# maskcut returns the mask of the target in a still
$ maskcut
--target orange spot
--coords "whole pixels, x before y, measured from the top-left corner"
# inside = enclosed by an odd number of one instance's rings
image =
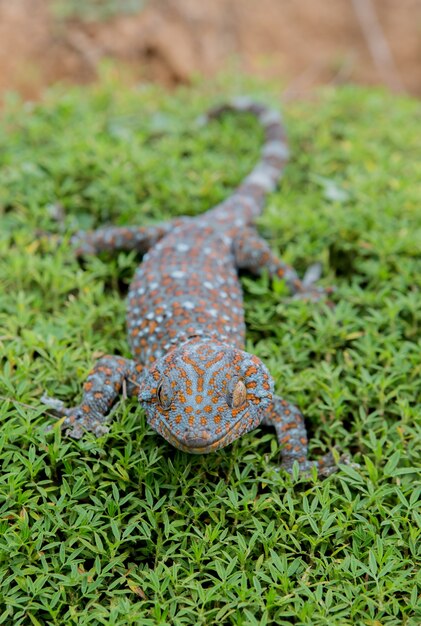
[[[183,361],[187,364],[192,366],[197,374],[200,376],[204,376],[204,370],[198,367],[194,360],[193,360],[187,355],[183,355]]]

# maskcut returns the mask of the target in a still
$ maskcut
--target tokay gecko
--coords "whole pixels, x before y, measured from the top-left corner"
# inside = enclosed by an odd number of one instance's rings
[[[320,273],[318,266],[312,266],[302,281],[294,269],[277,258],[252,226],[262,211],[266,194],[274,190],[288,158],[286,138],[279,113],[247,98],[237,98],[230,103],[213,108],[203,118],[204,122],[227,111],[247,112],[255,115],[263,127],[265,138],[260,161],[229,198],[200,216],[180,218],[146,227],[106,227],[90,232],[78,233],[73,239],[78,255],[96,254],[103,251],[134,250],[144,255],[128,292],[128,338],[134,360],[117,356],[105,356],[98,361],[85,382],[81,404],[68,409],[57,399],[44,397],[43,401],[64,418],[62,425],[73,438],[80,438],[86,430],[98,436],[108,432],[107,423],[112,406],[122,393],[136,397],[145,411],[148,424],[174,446],[186,452],[197,454],[212,452],[227,445],[260,424],[273,426],[282,449],[282,467],[291,472],[295,460],[305,472],[314,466],[325,476],[335,469],[332,454],[313,462],[307,459],[307,436],[302,414],[292,403],[274,394],[272,377],[260,359],[245,351],[245,330],[242,293],[237,270],[245,269],[257,274],[265,270],[271,277],[284,280],[294,297],[316,301],[329,291],[315,285]]]

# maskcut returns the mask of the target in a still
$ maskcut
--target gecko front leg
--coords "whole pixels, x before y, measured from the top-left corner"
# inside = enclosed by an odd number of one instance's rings
[[[81,438],[85,431],[92,431],[97,437],[109,431],[106,424],[109,419],[109,414],[112,406],[119,395],[124,392],[129,396],[136,396],[143,367],[132,360],[121,357],[107,355],[100,359],[88,376],[84,386],[84,391],[81,404],[67,409],[61,401],[47,396],[42,396],[42,402],[51,408],[58,416],[65,417],[62,426],[66,433],[76,439]]]
[[[274,427],[278,440],[282,447],[282,461],[281,466],[291,474],[294,462],[298,462],[299,467],[301,472],[306,472],[310,471],[312,467],[316,467],[319,475],[327,476],[334,472],[338,469],[330,452],[316,461],[312,461],[308,460],[308,440],[303,415],[296,406],[277,396],[274,396],[272,403],[263,419],[262,424]]]
[[[110,226],[108,227],[103,227],[93,231],[81,231],[77,233],[71,238],[71,242],[74,246],[77,255],[80,256],[97,254],[104,251],[112,252],[121,251],[129,251],[134,250],[141,253],[145,253],[161,239],[168,234],[175,228],[186,222],[188,218],[178,218],[170,221],[143,227],[139,226],[119,227]]]

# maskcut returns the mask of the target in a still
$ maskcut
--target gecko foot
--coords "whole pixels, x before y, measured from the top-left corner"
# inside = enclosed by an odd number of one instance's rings
[[[104,422],[91,412],[87,413],[81,406],[66,408],[62,401],[44,394],[41,398],[42,403],[49,407],[56,415],[57,419],[62,419],[61,429],[65,430],[65,434],[75,439],[79,439],[88,431],[92,432],[97,437],[103,435],[109,432],[109,428],[102,423]],[[46,427],[46,432],[51,432],[55,425],[51,424]]]
[[[335,291],[335,287],[323,287],[316,284],[322,274],[322,267],[321,263],[314,263],[307,269],[301,282],[301,286],[291,298],[295,300],[300,300],[313,302],[317,302],[324,299]],[[333,306],[333,302],[327,301],[328,306]]]
[[[312,468],[316,468],[319,477],[325,478],[337,472],[340,468],[340,464],[347,465],[355,469],[359,469],[360,465],[352,462],[349,456],[343,453],[336,462],[334,453],[330,452],[321,457],[316,461],[312,461],[306,460],[299,463],[299,467],[300,475],[304,477],[310,477]],[[293,464],[289,463],[286,463],[281,465],[289,474],[293,475]]]

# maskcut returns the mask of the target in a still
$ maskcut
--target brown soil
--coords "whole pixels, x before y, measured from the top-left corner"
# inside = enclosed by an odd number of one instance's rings
[[[58,19],[51,9],[52,0],[0,0],[0,93],[10,89],[17,90],[26,98],[35,98],[48,85],[60,80],[82,83],[95,80],[98,62],[104,58],[113,58],[122,66],[128,65],[135,79],[157,80],[168,85],[188,82],[191,77],[198,74],[209,76],[223,69],[234,68],[266,77],[281,79],[281,84],[286,86],[286,97],[303,97],[318,84],[350,81],[368,84],[385,84],[395,90],[421,95],[421,0],[150,0],[138,14],[122,15],[106,21],[90,22]],[[374,6],[378,20],[376,24],[357,8]],[[384,40],[391,55],[384,54]]]

